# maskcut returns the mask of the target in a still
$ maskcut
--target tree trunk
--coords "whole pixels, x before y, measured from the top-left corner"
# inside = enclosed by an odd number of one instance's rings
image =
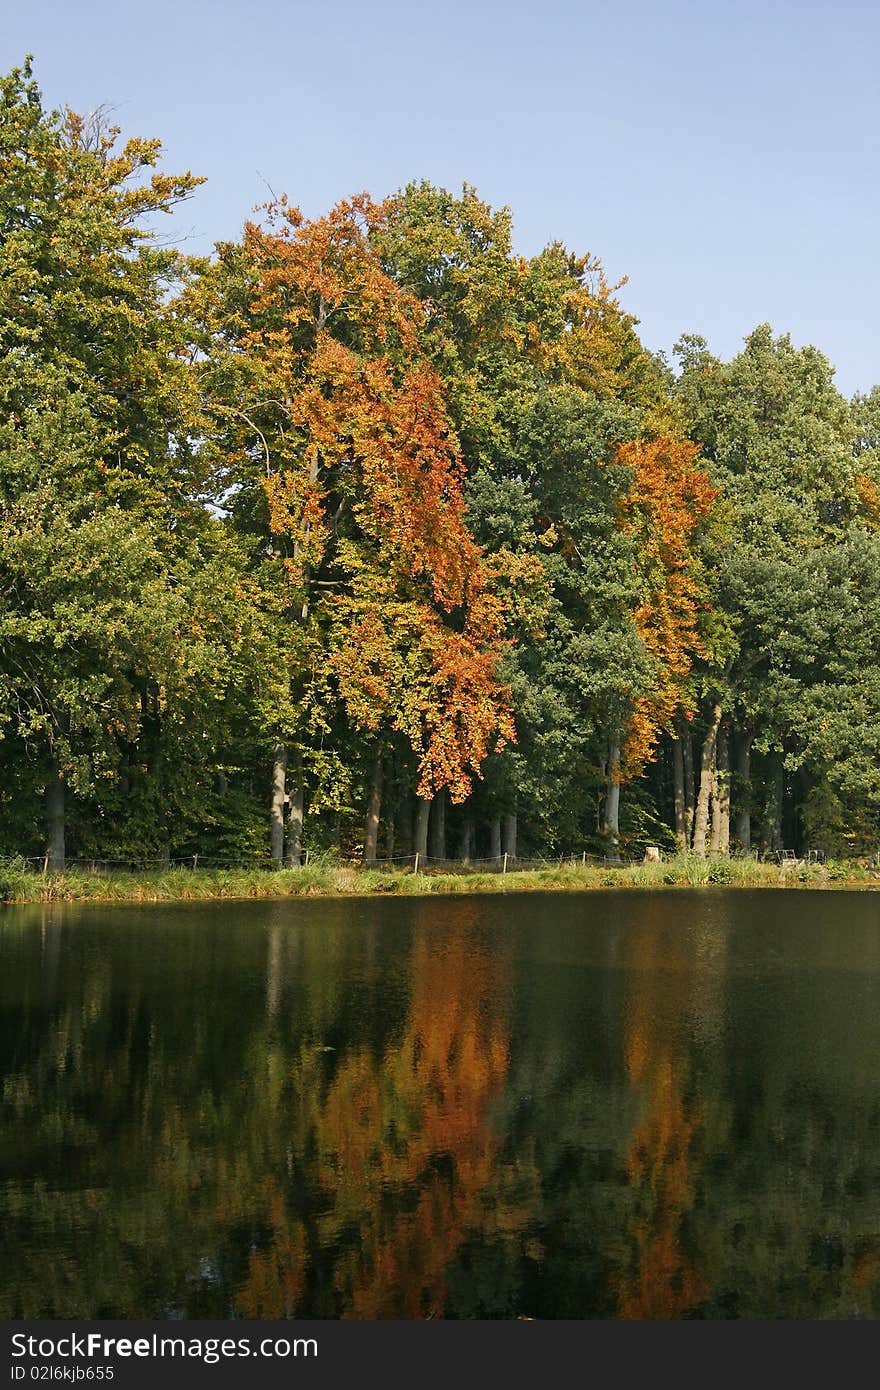
[[[385,850],[386,856],[389,860],[393,859],[395,847],[396,834],[394,813],[393,810],[390,814],[386,814],[385,825]]]
[[[716,742],[716,761],[713,771],[710,796],[710,819],[709,842],[709,857],[717,857],[720,831],[719,802],[719,772],[717,763],[718,743],[720,743],[720,733],[719,738]]]
[[[284,806],[287,756],[287,750],[284,744],[279,743],[273,751],[272,794],[270,818],[270,857],[279,866],[283,863],[284,840]]]
[[[443,860],[446,856],[446,832],[445,828],[446,810],[446,793],[445,789],[437,793],[433,801],[430,819],[430,853],[432,858]]]
[[[302,860],[302,839],[304,812],[304,788],[302,772],[302,755],[298,752],[294,754],[293,766],[294,776],[289,798],[289,815],[286,845],[284,859],[286,867],[299,868]]]
[[[713,857],[726,857],[729,853],[730,831],[729,753],[728,735],[725,727],[720,727],[716,744],[716,761],[713,792],[711,843],[711,853]]]
[[[693,836],[695,815],[695,787],[693,745],[693,737],[690,721],[682,720],[683,727],[679,730],[681,735],[684,770],[684,790],[686,847],[691,845]]]
[[[772,852],[778,853],[783,848],[782,839],[782,825],[784,782],[784,771],[781,754],[772,752],[769,759],[770,771],[765,826],[765,846]]]
[[[729,741],[727,731],[722,731],[723,737],[719,751],[719,764],[721,772],[721,777],[719,801],[720,821],[719,846],[719,854],[724,857],[728,857],[730,852],[730,764]]]
[[[713,707],[709,728],[705,737],[701,754],[700,786],[695,810],[693,844],[694,852],[702,857],[706,856],[710,798],[714,782],[717,738],[723,710],[721,702],[717,702]]]
[[[508,855],[509,859],[517,859],[517,813],[509,813],[504,816],[503,823],[502,852]]]
[[[421,859],[427,858],[428,830],[431,805],[431,800],[419,797],[417,803],[414,830],[414,853],[418,854]]]
[[[66,791],[63,779],[56,771],[46,786],[47,848],[47,868],[58,873],[64,870],[66,859],[65,832],[65,811]]]
[[[741,850],[747,854],[751,850],[751,748],[754,735],[748,729],[742,729],[736,740],[736,768],[737,778],[735,788],[735,838]]]
[[[363,851],[363,859],[365,863],[376,861],[378,848],[378,837],[381,807],[383,771],[382,766],[382,750],[379,746],[375,752],[372,770],[370,790],[366,815]]]
[[[471,813],[466,813],[463,819],[462,824],[459,853],[460,859],[464,862],[469,862],[473,854],[474,838],[474,822]]]
[[[672,744],[674,784],[674,826],[676,842],[680,850],[685,851],[688,846],[688,836],[686,818],[685,793],[685,779],[684,756],[681,736],[674,734]]]
[[[491,859],[500,859],[502,854],[501,843],[501,820],[500,816],[494,816],[489,823],[489,853]]]
[[[608,767],[608,777],[606,790],[604,816],[604,831],[606,838],[609,858],[613,861],[619,860],[619,815],[620,793],[620,746],[615,742],[609,746]]]

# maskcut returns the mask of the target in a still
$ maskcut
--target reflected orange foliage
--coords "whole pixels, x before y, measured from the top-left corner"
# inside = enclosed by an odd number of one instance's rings
[[[662,969],[665,962],[658,957],[658,936],[647,932],[635,942],[640,981],[626,1039],[627,1072],[631,1083],[647,1091],[648,1114],[632,1137],[627,1156],[627,1173],[636,1198],[628,1234],[633,1250],[632,1262],[618,1277],[619,1316],[628,1319],[673,1319],[690,1312],[709,1296],[706,1280],[684,1249],[682,1234],[683,1220],[693,1204],[692,1149],[701,1124],[699,1113],[684,1097],[684,1078],[675,1071],[669,1022],[685,1001],[675,998],[675,989],[690,978],[690,971]],[[662,1002],[653,996],[661,991],[666,995]]]
[[[485,952],[464,927],[445,931],[441,950],[435,932],[418,940],[413,954],[411,1008],[403,1035],[380,1059],[364,1047],[345,1056],[324,1094],[311,1098],[310,1145],[317,1151],[322,1195],[317,1223],[320,1244],[334,1248],[333,1277],[340,1304],[353,1318],[417,1318],[444,1314],[448,1267],[469,1236],[510,1238],[527,1224],[527,1207],[504,1197],[506,1174],[490,1119],[491,1102],[502,1090],[508,1065],[506,1018],[509,983],[499,975],[498,958]],[[284,1202],[269,1204],[273,1235],[269,1248],[252,1257],[248,1276],[235,1303],[238,1311],[250,1317],[294,1314],[307,1257],[302,1226],[287,1214]],[[304,1079],[303,1087],[318,1092],[318,1083]]]
[[[371,1193],[360,1251],[352,1254],[342,1275],[350,1290],[352,1317],[418,1317],[443,1313],[447,1266],[471,1229],[482,1229],[492,1217],[490,1194],[495,1182],[496,1145],[486,1114],[492,1097],[500,1093],[507,1067],[507,1041],[503,1018],[495,1007],[497,982],[491,978],[495,965],[457,931],[441,954],[424,936],[417,944],[413,962],[413,995],[409,1022],[400,1046],[387,1056],[377,1072],[362,1054],[344,1067],[328,1096],[324,1112],[325,1139],[360,1198]],[[384,1222],[379,1201],[383,1189],[398,1190],[415,1185],[420,1189],[415,1209]],[[508,1212],[503,1224],[515,1227],[519,1218]]]
[[[866,1294],[880,1279],[880,1253],[870,1250],[855,1260],[849,1283],[853,1292],[857,1294]]]
[[[273,1185],[267,1206],[266,1219],[272,1234],[271,1241],[265,1249],[251,1252],[247,1277],[236,1298],[236,1309],[241,1316],[257,1319],[279,1315],[280,1310],[292,1310],[298,1305],[304,1292],[307,1263],[307,1242],[303,1226],[297,1222],[291,1223],[283,1194]]]

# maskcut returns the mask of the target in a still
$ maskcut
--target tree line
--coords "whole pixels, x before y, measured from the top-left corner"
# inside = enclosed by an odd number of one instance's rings
[[[114,859],[201,857],[298,865],[307,846],[364,856],[484,857],[620,851],[652,842],[701,854],[812,848],[853,855],[875,847],[880,829],[880,389],[846,400],[824,355],[760,325],[727,363],[695,335],[682,338],[671,362],[645,348],[598,259],[555,242],[531,258],[515,253],[509,209],[492,209],[467,184],[457,195],[418,181],[380,202],[360,193],[313,219],[278,197],[208,257],[189,256],[167,239],[162,221],[202,180],[163,172],[158,140],[126,139],[103,117],[47,110],[27,62],[0,82],[0,853]]]

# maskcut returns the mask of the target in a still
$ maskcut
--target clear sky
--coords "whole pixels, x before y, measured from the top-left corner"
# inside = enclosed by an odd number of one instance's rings
[[[473,182],[485,200],[513,208],[517,249],[528,255],[554,237],[600,256],[612,278],[630,277],[622,296],[648,346],[668,350],[681,332],[701,332],[722,357],[735,353],[743,336],[760,321],[821,347],[837,367],[839,384],[848,394],[880,382],[880,10],[877,0],[564,0],[452,0],[406,4],[388,0],[165,0],[5,0],[0,18],[0,61],[5,71],[33,51],[36,75],[49,102],[85,110],[110,102],[124,131],[163,138],[170,168],[190,167],[210,181],[175,217],[190,249],[200,251],[237,232],[253,205],[282,190],[309,215],[323,211],[339,197],[365,188],[378,197],[419,176],[452,188]]]

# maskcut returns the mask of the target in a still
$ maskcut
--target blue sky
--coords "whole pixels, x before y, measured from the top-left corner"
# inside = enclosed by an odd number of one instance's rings
[[[725,357],[759,321],[823,349],[837,367],[839,386],[848,393],[880,383],[880,77],[880,6],[873,0],[656,0],[625,0],[604,4],[541,0],[523,6],[491,0],[449,0],[444,4],[292,0],[151,0],[139,6],[105,0],[26,0],[0,17],[0,63],[5,71],[30,51],[47,100],[84,110],[110,102],[124,131],[163,138],[169,167],[190,167],[210,180],[175,218],[190,250],[207,250],[214,240],[235,235],[254,204],[282,190],[309,215],[323,211],[340,196],[366,188],[378,197],[419,176],[455,189],[468,180],[488,201],[513,208],[517,249],[528,255],[554,237],[600,256],[612,278],[629,275],[622,302],[639,318],[645,343],[667,351],[681,332],[699,332]]]

